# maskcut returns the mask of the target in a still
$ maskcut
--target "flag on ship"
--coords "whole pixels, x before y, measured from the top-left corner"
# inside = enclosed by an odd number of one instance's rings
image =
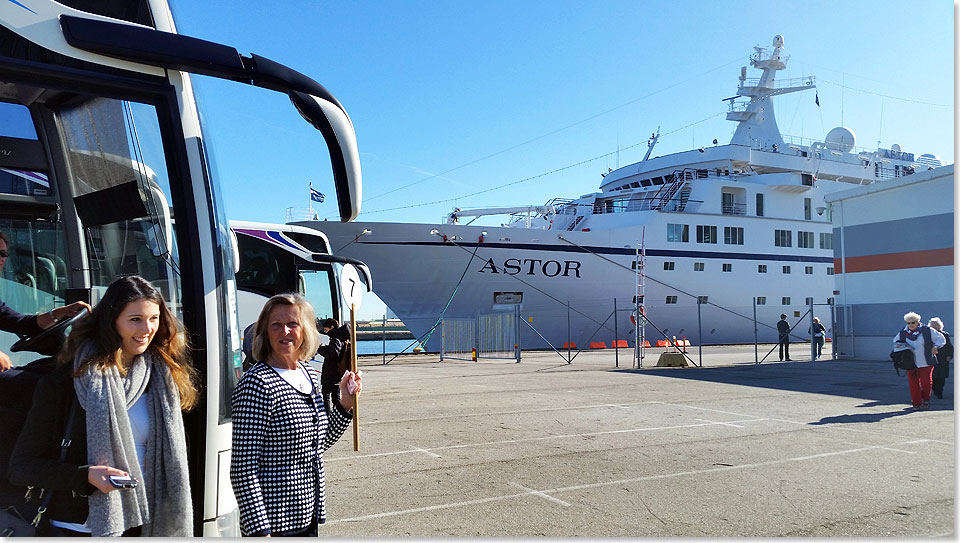
[[[320,202],[318,203],[323,203],[325,195],[316,190],[311,187],[310,190],[310,197],[311,201]]]
[[[819,107],[820,105],[818,93],[815,93],[815,101],[817,106]]]

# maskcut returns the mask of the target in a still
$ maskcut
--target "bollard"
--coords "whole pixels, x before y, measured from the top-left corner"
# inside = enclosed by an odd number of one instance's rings
[[[474,346],[474,348],[472,348],[472,361],[476,362],[478,358],[477,355],[477,350]]]

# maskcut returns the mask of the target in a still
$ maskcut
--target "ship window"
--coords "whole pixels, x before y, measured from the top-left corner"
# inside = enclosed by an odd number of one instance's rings
[[[706,178],[708,177],[708,171],[705,169],[697,169],[696,172],[696,177],[697,179]]]
[[[689,225],[683,224],[676,224],[668,223],[667,227],[667,242],[689,242]]]
[[[767,273],[767,265],[761,264],[759,265],[758,266],[758,273]]]
[[[698,304],[703,304],[708,303],[708,296],[698,296]]]
[[[694,271],[704,271],[705,266],[703,262],[695,262],[694,265]]]
[[[826,271],[828,276],[834,275],[835,273],[834,267],[832,266],[828,267],[827,267]]]
[[[648,179],[644,179],[640,181],[641,186],[647,187],[651,186],[651,181]]]
[[[633,297],[633,304],[635,305],[639,303],[639,304],[643,304],[644,302],[644,296],[640,295],[642,296],[639,296],[639,300],[638,302],[638,297],[636,296]]]
[[[640,187],[640,183],[636,181],[630,183],[630,187],[633,188],[638,188]]]
[[[820,233],[820,249],[833,249],[833,233]]]
[[[708,243],[717,244],[717,227],[709,225],[697,225],[697,243]]]
[[[764,197],[763,193],[756,193],[756,216],[764,216]]]
[[[665,261],[663,267],[664,271],[673,271],[675,268],[675,262],[671,261]]]
[[[765,305],[766,303],[766,297],[756,297],[756,304],[759,305]]]
[[[677,296],[667,296],[665,302],[667,304],[677,304]]]
[[[805,305],[809,305],[813,304],[813,298],[811,297],[806,297],[805,300]]]
[[[804,220],[811,220],[811,198],[804,198],[803,204],[804,208]]]
[[[814,236],[814,232],[802,231],[798,231],[797,234],[798,244],[798,248],[815,248]]]
[[[725,272],[732,272],[732,264],[730,263],[724,263],[722,266],[722,271]]]
[[[805,274],[813,274],[813,266],[806,266],[805,269]]]
[[[782,268],[782,273],[785,274],[790,274],[791,272],[791,266],[788,265],[784,265]]]
[[[740,227],[724,227],[724,243],[729,244],[744,245],[744,228]]]
[[[664,184],[664,178],[659,176],[651,179],[652,184],[655,185],[660,185]]]
[[[782,297],[781,305],[787,306],[790,305],[791,301],[791,298],[789,297]]]
[[[775,232],[775,246],[780,247],[792,247],[792,232],[788,230],[781,230],[777,229]]]

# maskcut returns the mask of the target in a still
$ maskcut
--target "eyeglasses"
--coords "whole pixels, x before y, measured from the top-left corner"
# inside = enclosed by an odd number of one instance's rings
[[[9,253],[8,252],[7,250],[0,250],[0,258],[7,258]]]
[[[908,321],[907,324],[909,325],[918,324],[918,321]]]

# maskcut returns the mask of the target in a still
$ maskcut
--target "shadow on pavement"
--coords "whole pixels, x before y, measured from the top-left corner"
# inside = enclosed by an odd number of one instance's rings
[[[672,378],[818,394],[824,394],[869,400],[857,407],[865,408],[885,405],[896,406],[909,405],[910,399],[907,383],[903,375],[898,376],[890,361],[844,360],[830,361],[741,364],[728,366],[706,367],[622,369],[613,371]],[[836,422],[863,422],[896,416],[911,412],[895,410],[888,413],[858,414],[838,416]],[[948,378],[944,391],[944,399],[933,399],[933,410],[954,410],[953,378]]]

